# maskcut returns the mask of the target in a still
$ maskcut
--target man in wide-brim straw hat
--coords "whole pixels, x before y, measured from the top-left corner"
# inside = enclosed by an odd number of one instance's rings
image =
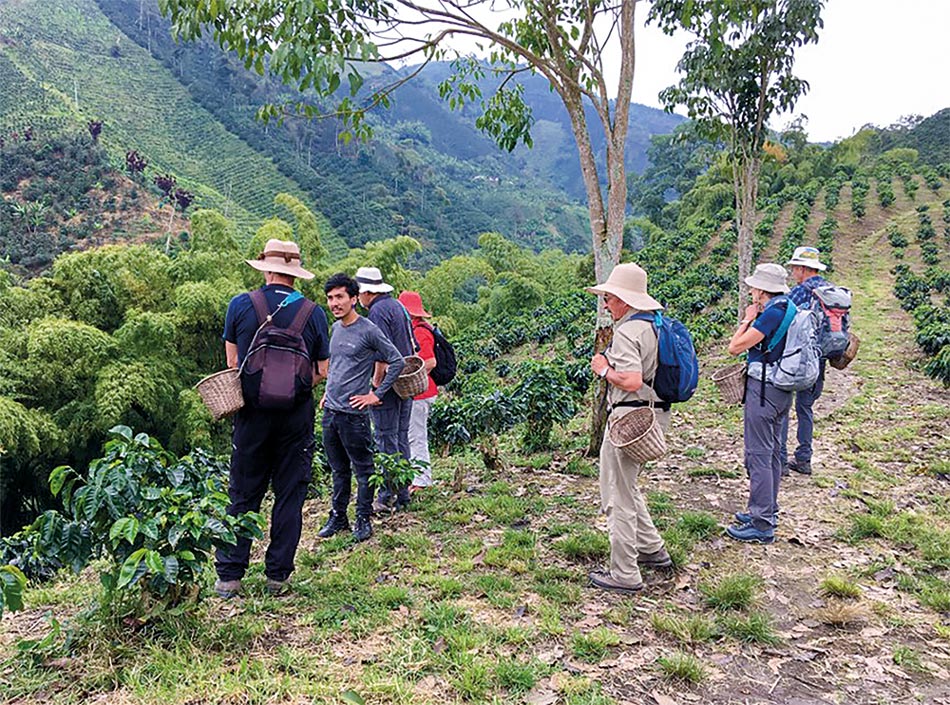
[[[797,424],[797,446],[791,459],[788,458],[787,444],[788,428],[788,416],[781,433],[781,453],[786,475],[789,470],[809,476],[813,470],[811,466],[814,422],[813,405],[822,393],[825,379],[826,360],[822,359],[819,364],[819,377],[812,388],[794,393]],[[814,292],[818,287],[832,284],[818,273],[827,270],[827,266],[820,261],[820,253],[817,248],[805,246],[795,248],[792,258],[786,264],[792,277],[796,283],[787,296],[799,309],[813,308]]]
[[[245,406],[235,415],[229,487],[230,505],[228,511],[233,515],[259,510],[269,484],[273,489],[275,499],[270,524],[270,542],[265,558],[266,588],[276,594],[287,588],[302,527],[302,508],[309,484],[314,446],[314,408],[311,385],[326,375],[329,355],[327,318],[323,310],[294,290],[295,278],[312,279],[314,275],[302,267],[300,248],[295,242],[270,239],[257,259],[246,260],[248,265],[264,274],[265,285],[254,291],[237,295],[229,302],[223,335],[228,367],[241,369]],[[216,553],[216,593],[225,599],[237,595],[249,562],[251,540],[242,538],[236,545]],[[276,364],[266,343],[273,330],[289,329],[287,340],[297,345],[291,364]]]
[[[658,352],[657,336],[650,321],[630,319],[638,312],[659,311],[664,307],[647,293],[647,273],[636,264],[618,264],[604,283],[586,290],[604,296],[604,304],[614,323],[613,339],[605,352],[593,355],[590,369],[608,384],[608,427],[637,407],[654,404],[659,424],[665,433],[669,425],[670,405],[661,401],[650,386],[656,372]],[[607,433],[600,448],[600,476],[601,511],[606,514],[610,546],[609,570],[590,573],[591,583],[598,588],[625,593],[637,592],[643,588],[641,567],[664,568],[671,566],[672,562],[637,484],[642,467],[610,442]]]

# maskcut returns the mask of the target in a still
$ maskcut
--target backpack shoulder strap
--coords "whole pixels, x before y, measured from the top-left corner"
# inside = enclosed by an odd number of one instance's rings
[[[268,309],[265,295],[262,289],[256,289],[248,293],[257,317],[257,321],[260,326],[264,324],[267,318],[270,313]]]
[[[785,313],[783,319],[771,338],[765,354],[771,353],[786,334],[794,319],[798,309],[792,301],[788,299]]]
[[[303,330],[311,315],[316,305],[313,301],[304,298],[301,303],[300,307],[288,329],[293,333],[297,335],[302,335]]]

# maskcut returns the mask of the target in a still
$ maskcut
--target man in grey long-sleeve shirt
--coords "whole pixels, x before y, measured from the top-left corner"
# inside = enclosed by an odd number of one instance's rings
[[[343,273],[332,276],[325,284],[328,305],[336,320],[331,328],[330,359],[326,390],[321,404],[323,409],[322,431],[324,451],[332,470],[333,484],[332,509],[328,520],[317,535],[327,538],[348,529],[347,508],[350,500],[352,475],[356,475],[357,485],[356,520],[352,535],[358,541],[364,541],[372,535],[370,516],[373,500],[369,480],[374,470],[372,439],[368,412],[392,386],[404,367],[403,357],[375,324],[355,312],[359,284]],[[388,366],[385,376],[374,392],[370,387],[376,362],[386,362]]]

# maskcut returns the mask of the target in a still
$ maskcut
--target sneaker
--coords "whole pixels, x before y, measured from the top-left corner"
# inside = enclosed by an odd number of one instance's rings
[[[393,506],[392,511],[407,511],[410,506],[410,500],[408,497],[403,499],[397,499]]]
[[[373,530],[369,518],[361,518],[357,517],[352,533],[354,540],[358,542],[362,542],[367,540],[372,536]]]
[[[410,496],[422,490],[426,489],[427,486],[421,485],[411,484],[409,488]]]
[[[756,529],[750,522],[739,526],[729,526],[726,530],[726,534],[735,540],[744,542],[764,544],[770,544],[774,542],[774,533],[773,529],[765,530]]]
[[[655,552],[649,553],[638,552],[637,560],[639,567],[660,568],[665,568],[672,567],[673,563],[668,551],[664,547]]]
[[[213,588],[216,595],[223,599],[231,599],[235,597],[240,593],[241,587],[241,579],[224,581],[226,580],[217,579]]]
[[[797,473],[805,475],[812,475],[812,470],[810,461],[805,461],[791,460],[787,465],[788,469]]]
[[[589,574],[589,578],[592,585],[600,589],[627,594],[631,594],[636,593],[642,590],[644,586],[642,582],[634,584],[626,583],[620,581],[612,577],[609,571],[594,571]]]
[[[345,514],[339,514],[335,511],[331,511],[329,516],[325,524],[318,532],[318,537],[326,539],[331,537],[338,533],[350,530],[350,526],[347,518]]]
[[[752,520],[751,514],[747,512],[737,512],[733,515],[736,522],[736,525],[740,526],[746,524],[750,524]]]
[[[270,578],[267,578],[265,584],[265,590],[272,596],[279,596],[289,591],[290,587],[290,577],[281,581]]]

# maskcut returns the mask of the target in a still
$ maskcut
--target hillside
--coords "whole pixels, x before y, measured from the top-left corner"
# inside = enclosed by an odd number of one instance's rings
[[[622,703],[845,703],[860,705],[907,700],[936,705],[950,702],[950,508],[948,502],[950,374],[926,376],[937,357],[923,325],[946,309],[950,260],[950,184],[867,164],[849,176],[841,170],[807,184],[792,184],[765,205],[755,244],[760,257],[782,261],[795,243],[817,241],[835,266],[829,278],[855,292],[854,329],[863,342],[857,360],[844,372],[831,371],[817,414],[815,475],[784,481],[777,542],[770,546],[740,545],[722,538],[721,529],[745,500],[740,407],[723,407],[707,375],[725,361],[723,335],[732,329],[733,241],[720,223],[716,184],[699,183],[683,200],[706,204],[692,213],[682,204],[687,230],[653,234],[637,257],[651,272],[651,289],[689,324],[702,345],[703,380],[697,397],[675,410],[668,455],[648,468],[642,480],[654,516],[677,563],[674,572],[650,574],[646,591],[633,598],[588,589],[585,576],[606,558],[605,520],[597,514],[597,467],[584,455],[589,402],[580,397],[579,414],[550,426],[550,448],[528,450],[530,424],[504,426],[497,436],[478,427],[480,420],[534,380],[545,390],[532,401],[550,422],[570,386],[586,387],[593,298],[574,290],[507,317],[476,322],[456,339],[464,363],[460,380],[433,419],[434,439],[454,445],[454,452],[434,455],[436,487],[416,497],[409,511],[378,520],[375,538],[356,546],[346,536],[322,542],[314,536],[329,508],[325,494],[306,504],[304,534],[291,594],[277,599],[266,594],[257,543],[244,597],[227,602],[208,599],[193,616],[170,612],[124,621],[81,609],[100,593],[94,567],[27,590],[25,610],[0,619],[1,686],[7,699],[19,705],[54,702],[439,703],[618,705]],[[481,250],[453,263],[487,273],[478,256],[524,271],[525,282],[496,281],[493,303],[511,293],[520,305],[531,295],[530,278],[557,269],[497,241],[484,240]],[[435,292],[455,272],[446,264],[421,280]],[[72,617],[69,648],[51,628],[47,613],[59,623]],[[689,225],[710,211],[718,227]]]
[[[153,1],[92,0],[40,2],[26,1],[0,4],[0,131],[7,141],[30,126],[40,140],[83,131],[88,120],[103,121],[102,141],[119,166],[127,149],[135,149],[149,161],[149,175],[171,173],[197,197],[196,206],[216,208],[237,222],[242,239],[247,239],[263,220],[274,215],[273,196],[280,192],[293,193],[324,219],[325,240],[333,256],[342,256],[345,244],[352,247],[401,234],[418,238],[425,246],[421,260],[429,263],[473,246],[480,232],[496,230],[537,250],[552,246],[579,251],[589,249],[589,227],[574,147],[560,106],[552,103],[544,82],[531,81],[529,98],[536,107],[536,149],[507,156],[473,128],[471,115],[453,113],[438,98],[432,77],[446,68],[437,66],[397,95],[393,109],[372,116],[377,135],[367,144],[342,144],[339,124],[331,120],[264,125],[253,118],[262,102],[286,99],[286,90],[252,73],[208,43],[177,45]],[[652,132],[668,132],[682,119],[638,106],[631,119],[630,167],[642,167],[644,145]]]

